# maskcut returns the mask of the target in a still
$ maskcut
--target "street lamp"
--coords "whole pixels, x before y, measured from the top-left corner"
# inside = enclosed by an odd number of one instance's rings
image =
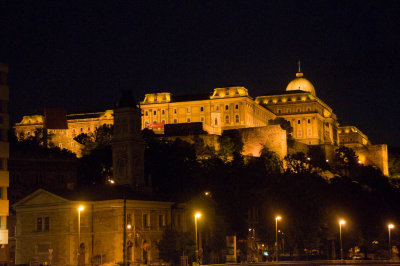
[[[388,224],[388,237],[389,253],[390,259],[392,259],[392,255],[391,240],[391,229],[395,228],[394,227],[394,225],[392,224]]]
[[[341,260],[343,260],[343,252],[342,237],[342,225],[345,225],[346,221],[345,223],[345,220],[341,220],[339,221],[340,233],[340,248],[341,256]]]
[[[278,263],[278,228],[277,230],[278,221],[282,219],[280,218],[282,217],[278,216],[275,218],[276,224],[276,237],[275,248],[276,260]]]
[[[201,213],[198,212],[194,215],[195,219],[195,233],[196,249],[196,262],[199,263],[199,251],[197,231],[197,219],[201,217]]]
[[[82,205],[78,207],[78,254],[77,252],[78,258],[78,264],[79,264],[80,248],[80,217],[81,211],[85,210],[84,209],[84,205],[83,207]]]

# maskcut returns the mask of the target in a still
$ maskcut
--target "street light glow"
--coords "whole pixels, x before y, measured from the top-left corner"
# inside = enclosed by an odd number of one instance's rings
[[[340,220],[339,223],[341,225],[345,225],[346,222],[344,220]]]
[[[78,210],[80,213],[83,209],[84,211],[84,206],[80,206],[79,205]]]
[[[279,220],[281,220],[281,216],[277,216],[275,219],[278,221]]]
[[[195,218],[200,218],[201,216],[201,212],[200,214],[199,212],[195,214]]]
[[[393,229],[394,227],[394,225],[393,224],[389,224],[388,227],[389,229]]]
[[[129,223],[127,226],[127,229],[131,229],[132,227]]]

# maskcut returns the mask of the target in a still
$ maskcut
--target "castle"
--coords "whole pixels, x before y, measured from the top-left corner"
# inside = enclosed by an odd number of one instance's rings
[[[251,97],[245,87],[233,87],[215,88],[212,94],[205,94],[176,96],[168,92],[146,94],[140,105],[142,114],[142,129],[147,128],[152,130],[157,134],[164,134],[165,125],[200,122],[204,131],[208,133],[208,138],[215,139],[211,136],[221,135],[223,131],[235,129],[241,132],[244,145],[243,153],[258,156],[263,144],[278,154],[280,158],[284,158],[288,152],[305,151],[309,145],[318,145],[323,148],[328,160],[333,158],[335,149],[340,145],[351,147],[358,155],[360,164],[377,166],[385,175],[389,175],[387,144],[372,145],[367,136],[354,126],[340,126],[337,116],[327,104],[316,95],[316,91],[312,83],[306,79],[301,71],[299,61],[299,67],[295,77],[281,93]],[[53,135],[52,140],[54,145],[70,150],[80,156],[81,145],[73,139],[81,133],[93,133],[100,125],[113,123],[113,110],[107,110],[103,112],[66,115],[67,128],[56,128],[46,127],[46,117],[41,115],[24,116],[21,122],[15,125],[15,131],[19,139],[24,139],[35,133],[38,129],[45,128]],[[277,118],[282,118],[288,121],[293,129],[291,136],[298,145],[290,150],[286,141],[289,133],[269,122]]]

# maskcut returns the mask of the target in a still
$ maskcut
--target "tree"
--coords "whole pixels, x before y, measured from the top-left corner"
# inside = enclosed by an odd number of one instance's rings
[[[75,137],[74,140],[83,145],[82,150],[82,156],[89,155],[93,150],[97,149],[101,149],[109,145],[110,147],[113,134],[113,125],[107,125],[105,124],[95,130],[95,132],[86,133],[82,133]]]
[[[191,258],[194,256],[195,244],[193,240],[193,236],[187,232],[180,232],[174,229],[166,228],[164,231],[161,239],[157,245],[159,252],[159,256],[163,261],[171,263],[174,265],[179,265],[180,256],[185,255]]]
[[[336,152],[335,157],[335,164],[338,170],[344,170],[344,174],[348,176],[350,171],[359,166],[358,159],[358,157],[355,152],[350,148],[345,146],[341,146],[334,152]]]

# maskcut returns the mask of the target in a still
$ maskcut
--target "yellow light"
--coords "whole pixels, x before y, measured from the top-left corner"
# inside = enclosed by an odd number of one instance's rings
[[[344,220],[340,220],[339,223],[341,225],[345,225],[346,222]]]
[[[127,229],[131,229],[132,227],[129,223],[127,226]]]
[[[84,206],[79,206],[78,209],[79,212],[83,210],[84,210]]]
[[[363,162],[360,160],[357,162],[360,164]]]
[[[211,193],[208,191],[206,191],[205,190],[204,195],[209,196],[210,196]]]
[[[200,218],[201,216],[201,212],[200,214],[199,212],[195,214],[195,218]]]
[[[281,220],[281,216],[277,216],[275,219],[278,221],[279,220]]]
[[[389,224],[388,227],[389,229],[393,229],[394,227],[394,225],[393,224]]]

